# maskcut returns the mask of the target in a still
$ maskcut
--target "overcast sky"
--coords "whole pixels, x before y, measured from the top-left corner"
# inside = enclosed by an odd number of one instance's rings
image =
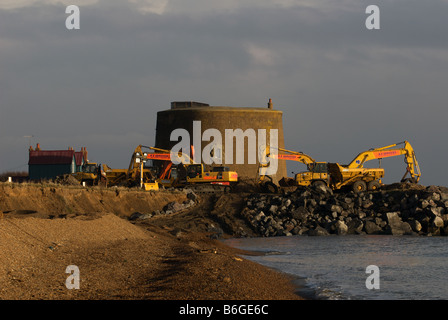
[[[170,108],[170,101],[194,100],[220,106],[265,107],[269,98],[273,100],[274,108],[282,110],[286,148],[307,152],[318,161],[349,163],[360,151],[407,140],[414,146],[422,172],[421,184],[448,185],[447,107],[448,95],[448,0],[419,1],[415,0],[376,1],[342,0],[246,0],[242,1],[188,0],[84,0],[80,1],[32,0],[0,0],[0,171],[27,170],[29,140],[34,146],[38,141],[43,149],[88,148],[90,160],[105,163],[115,168],[127,168],[133,150],[138,144],[153,145],[155,140],[156,112]],[[401,157],[383,160],[388,183],[400,180],[406,169]],[[367,5],[376,4],[380,10],[380,30],[368,30],[365,25]],[[72,3],[80,8],[80,30],[67,30],[65,9]],[[291,166],[290,171],[305,170],[299,166]]]

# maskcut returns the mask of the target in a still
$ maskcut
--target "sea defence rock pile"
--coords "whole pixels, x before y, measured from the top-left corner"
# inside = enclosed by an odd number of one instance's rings
[[[443,187],[405,184],[395,184],[377,191],[356,193],[352,192],[334,192],[326,187],[302,188],[282,194],[264,194],[254,193],[247,197],[242,215],[258,235],[264,237],[298,235],[306,234],[311,236],[337,234],[335,235],[356,234],[429,235],[440,236],[448,235],[448,189]]]

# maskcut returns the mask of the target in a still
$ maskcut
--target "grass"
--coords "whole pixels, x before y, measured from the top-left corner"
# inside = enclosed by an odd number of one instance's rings
[[[26,171],[7,171],[0,174],[0,180],[1,182],[5,182],[8,181],[8,177],[13,177],[13,180],[20,180],[18,181],[28,180],[28,172]]]

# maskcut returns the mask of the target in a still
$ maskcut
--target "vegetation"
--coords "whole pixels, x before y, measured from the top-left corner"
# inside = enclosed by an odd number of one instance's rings
[[[0,180],[1,182],[5,182],[8,181],[8,177],[12,177],[14,182],[20,182],[28,180],[28,172],[26,171],[4,171],[6,172],[0,173]]]

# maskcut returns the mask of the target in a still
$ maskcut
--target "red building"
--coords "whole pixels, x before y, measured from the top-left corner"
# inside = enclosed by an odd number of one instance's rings
[[[66,150],[41,150],[40,146],[38,143],[35,150],[30,146],[29,153],[29,176],[30,180],[53,179],[60,175],[69,174],[81,171],[82,166],[87,162],[87,151],[85,147],[81,147],[81,151],[76,152],[73,148],[69,148]]]

